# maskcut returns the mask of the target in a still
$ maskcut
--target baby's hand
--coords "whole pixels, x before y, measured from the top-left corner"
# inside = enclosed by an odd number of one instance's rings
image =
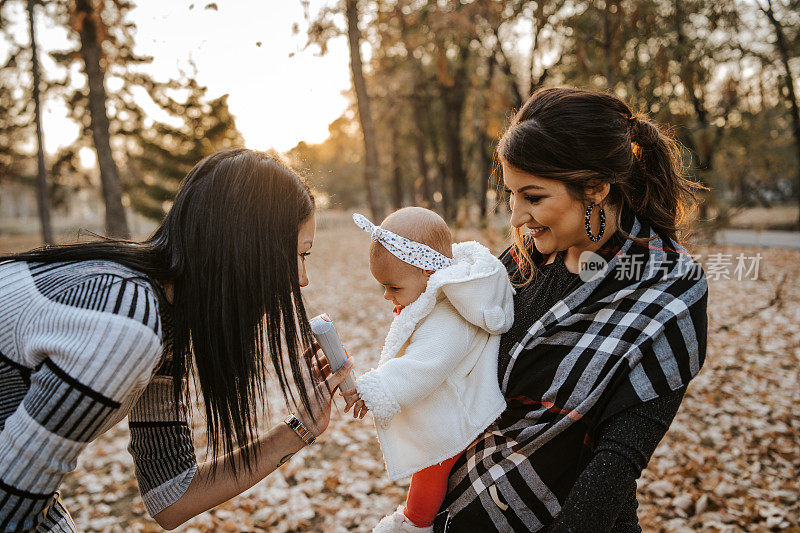
[[[345,409],[346,413],[359,399],[360,401],[360,396],[356,390],[352,391],[347,393],[342,392],[342,396],[344,397],[346,404]]]
[[[368,409],[358,393],[359,392],[355,392],[347,395],[343,395],[346,401],[345,412],[347,412],[353,406],[353,414],[354,418],[362,419],[367,413]]]
[[[365,404],[364,401],[359,398],[356,403],[354,409],[353,414],[355,418],[363,419],[363,418],[369,410]]]

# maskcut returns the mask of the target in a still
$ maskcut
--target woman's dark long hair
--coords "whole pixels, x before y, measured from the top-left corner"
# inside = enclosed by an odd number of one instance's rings
[[[310,404],[302,376],[302,350],[311,345],[311,334],[300,290],[297,255],[298,227],[314,213],[314,197],[306,184],[290,169],[266,154],[246,149],[232,149],[215,153],[199,162],[184,179],[171,208],[157,230],[145,242],[105,241],[48,247],[2,258],[16,260],[51,262],[103,259],[113,261],[145,274],[153,283],[172,324],[172,371],[176,395],[188,393],[187,375],[195,368],[205,408],[210,450],[215,458],[241,447],[244,465],[251,468],[254,457],[258,406],[265,397],[269,358],[285,398],[296,388],[305,407]],[[173,283],[173,304],[166,303],[161,283]],[[295,386],[290,388],[289,373]],[[285,370],[288,357],[290,371]]]
[[[644,219],[660,233],[677,242],[685,240],[698,200],[696,191],[706,187],[687,178],[679,142],[643,115],[635,113],[622,100],[608,93],[570,88],[552,88],[536,91],[517,113],[498,144],[497,156],[515,168],[538,177],[563,182],[572,196],[579,201],[585,201],[587,189],[606,183],[610,184],[609,203],[617,208],[617,227],[625,234],[620,225],[623,211],[630,210]],[[514,229],[515,249],[533,273],[533,265],[521,231]],[[639,240],[627,234],[628,239]]]

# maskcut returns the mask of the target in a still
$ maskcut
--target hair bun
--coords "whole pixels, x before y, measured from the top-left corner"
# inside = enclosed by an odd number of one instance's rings
[[[644,147],[656,144],[659,138],[659,132],[656,126],[651,122],[647,120],[642,120],[634,116],[629,119],[629,123],[631,135],[631,140]]]

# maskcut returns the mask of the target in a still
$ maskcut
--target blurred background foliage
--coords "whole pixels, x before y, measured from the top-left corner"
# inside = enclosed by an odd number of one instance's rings
[[[496,141],[515,110],[538,88],[568,84],[612,92],[670,129],[683,144],[693,177],[711,187],[701,212],[707,223],[724,224],[738,208],[800,203],[800,120],[797,75],[800,70],[800,0],[560,0],[332,0],[321,7],[304,2],[307,31],[291,20],[311,48],[324,56],[332,39],[349,40],[352,82],[350,105],[329,127],[329,139],[317,144],[300,143],[281,156],[308,179],[326,205],[342,208],[368,207],[377,219],[390,209],[412,204],[433,207],[452,221],[481,220],[497,206],[493,175]],[[0,191],[39,187],[38,213],[62,208],[83,191],[102,192],[107,234],[128,236],[127,212],[158,220],[169,206],[182,176],[204,155],[244,142],[223,95],[212,95],[195,81],[196,72],[182,72],[175,79],[155,80],[138,68],[153,59],[136,55],[136,28],[129,15],[136,3],[126,0],[0,0],[0,34],[10,50],[0,66]],[[81,132],[75,142],[48,156],[43,178],[37,166],[36,110],[33,80],[37,75],[43,97],[62,99]],[[33,24],[29,42],[19,43],[7,28],[18,16],[41,17],[68,30],[70,48],[45,52],[63,69],[35,74],[32,60]],[[96,152],[96,168],[86,167],[77,159],[81,148]],[[160,110],[157,120],[144,111],[154,105]],[[789,222],[784,229],[796,229],[797,220]]]

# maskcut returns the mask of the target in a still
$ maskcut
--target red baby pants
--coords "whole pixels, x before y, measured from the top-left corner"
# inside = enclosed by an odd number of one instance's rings
[[[443,502],[446,494],[449,474],[456,460],[461,456],[462,452],[443,462],[424,469],[413,474],[404,511],[404,515],[417,527],[425,527],[431,525]]]

